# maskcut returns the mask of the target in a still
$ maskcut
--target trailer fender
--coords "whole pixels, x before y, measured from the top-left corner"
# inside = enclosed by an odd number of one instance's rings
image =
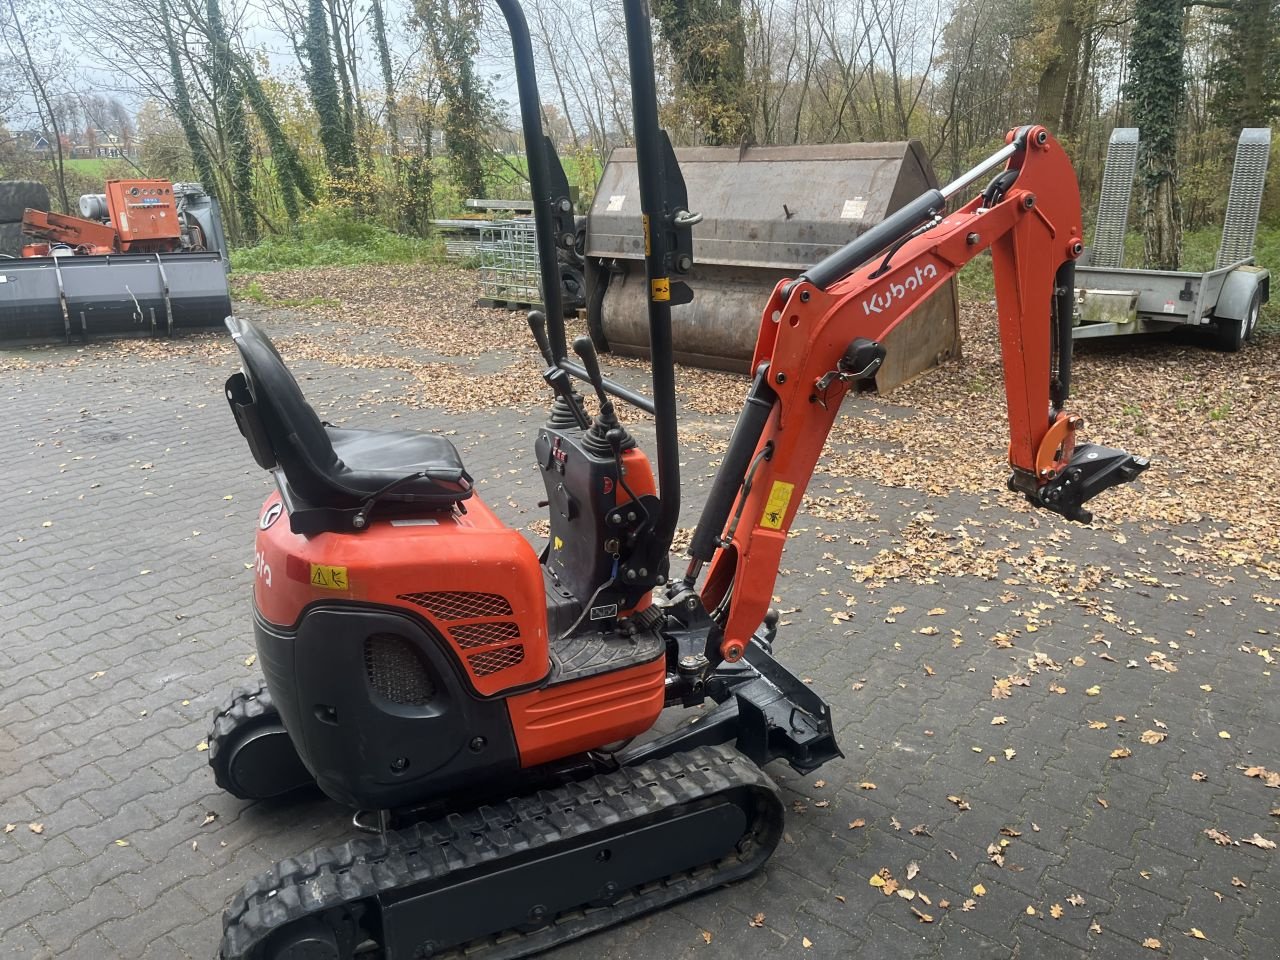
[[[1261,292],[1260,302],[1265,303],[1269,302],[1269,272],[1262,268],[1250,265],[1243,265],[1233,270],[1227,277],[1213,311],[1214,319],[1245,320],[1256,290]]]

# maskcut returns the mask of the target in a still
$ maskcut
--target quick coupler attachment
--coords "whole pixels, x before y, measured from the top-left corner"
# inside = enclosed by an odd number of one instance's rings
[[[1083,504],[1108,488],[1132,481],[1150,466],[1149,458],[1133,456],[1122,450],[1085,443],[1075,447],[1067,467],[1054,479],[1034,493],[1026,493],[1028,501],[1034,505],[1057,513],[1072,521],[1087,524],[1092,522],[1093,514],[1083,508]],[[1010,489],[1019,490],[1011,477]]]

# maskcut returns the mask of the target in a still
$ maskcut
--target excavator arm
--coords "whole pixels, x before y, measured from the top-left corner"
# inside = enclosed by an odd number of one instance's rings
[[[723,629],[718,651],[726,661],[736,661],[767,612],[785,541],[845,393],[872,384],[885,355],[884,339],[906,316],[975,256],[989,248],[993,262],[1009,428],[1010,489],[1023,493],[1031,503],[1087,524],[1093,518],[1081,505],[1105,488],[1134,479],[1149,463],[1122,451],[1075,442],[1082,419],[1064,409],[1070,380],[1070,325],[1074,262],[1083,250],[1079,192],[1070,159],[1043,127],[1033,126],[1010,131],[1005,148],[945,188],[927,193],[793,281],[779,282],[764,311],[753,363],[755,379],[691,543],[686,585],[693,586],[704,563],[711,563],[702,592],[703,603]],[[943,212],[948,197],[1007,159],[1005,167],[980,195],[950,215]]]

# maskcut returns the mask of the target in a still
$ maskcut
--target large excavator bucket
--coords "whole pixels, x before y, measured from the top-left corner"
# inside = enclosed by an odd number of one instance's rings
[[[695,366],[749,372],[763,306],[779,279],[792,277],[840,248],[902,206],[938,184],[926,153],[917,141],[903,142],[743,148],[697,147],[675,149],[688,191],[690,208],[704,217],[693,229],[694,267],[681,278],[694,290],[693,302],[672,307],[675,359]],[[615,148],[604,170],[588,217],[586,274],[589,329],[598,347],[626,356],[648,356],[648,325],[643,236],[634,148]],[[876,379],[884,392],[960,352],[955,285],[949,282],[888,337],[886,361]]]
[[[56,256],[0,260],[0,343],[66,342],[101,337],[136,336],[169,336],[186,329],[220,326],[231,311],[226,259],[220,251],[147,254],[119,254],[96,256]]]

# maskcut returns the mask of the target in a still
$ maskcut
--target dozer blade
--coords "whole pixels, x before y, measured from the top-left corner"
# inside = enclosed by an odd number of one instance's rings
[[[0,343],[66,342],[112,336],[170,336],[184,329],[220,326],[231,309],[225,257],[219,252],[46,257],[0,260]]]
[[[755,765],[730,747],[700,748],[493,805],[282,861],[247,885],[226,908],[221,960],[282,960],[299,955],[346,960],[357,955],[395,960],[464,955],[470,960],[523,957],[752,874],[768,859],[780,839],[784,812],[776,786]]]

